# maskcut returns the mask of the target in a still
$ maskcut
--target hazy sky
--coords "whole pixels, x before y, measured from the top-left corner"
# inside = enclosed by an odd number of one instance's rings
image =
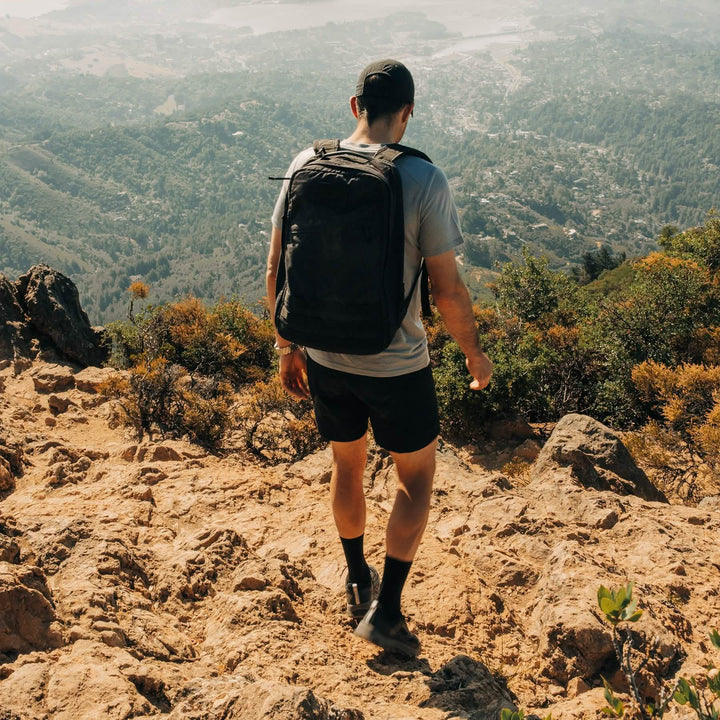
[[[9,16],[27,18],[37,16],[55,10],[63,9],[67,4],[67,0],[0,0],[0,16],[11,15]]]

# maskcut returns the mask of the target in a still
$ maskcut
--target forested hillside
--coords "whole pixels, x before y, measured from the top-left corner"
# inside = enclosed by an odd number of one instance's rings
[[[190,293],[209,301],[236,294],[252,302],[264,295],[263,270],[271,210],[279,184],[267,176],[282,176],[293,153],[316,138],[347,134],[353,125],[347,105],[358,67],[369,54],[405,54],[418,79],[417,108],[405,141],[423,148],[448,173],[460,209],[466,238],[463,262],[477,296],[488,295],[483,282],[525,247],[548,257],[551,267],[570,269],[601,244],[635,257],[651,250],[663,225],[684,227],[700,224],[720,196],[720,141],[717,133],[720,45],[709,40],[701,44],[660,30],[577,27],[510,53],[443,52],[456,38],[418,13],[403,13],[386,20],[256,36],[209,27],[168,33],[92,38],[88,30],[76,30],[73,52],[58,40],[45,52],[39,39],[20,39],[0,27],[0,167],[0,271],[13,276],[42,260],[72,275],[94,322],[106,322],[127,312],[127,288],[135,278],[150,284],[153,303]],[[127,61],[113,64],[97,47],[105,42]]]

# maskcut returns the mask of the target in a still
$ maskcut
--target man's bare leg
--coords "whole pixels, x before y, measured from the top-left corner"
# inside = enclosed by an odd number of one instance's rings
[[[363,534],[365,529],[366,511],[363,478],[367,455],[367,436],[363,435],[360,439],[350,442],[332,442],[333,462],[330,488],[332,509],[337,529],[341,538],[355,538]]]
[[[388,524],[386,536],[387,551],[382,581],[377,601],[371,607],[356,629],[355,634],[389,651],[415,657],[420,651],[419,639],[409,631],[401,610],[401,594],[427,523],[435,469],[435,456],[437,443],[436,439],[424,448],[412,453],[391,453],[398,473],[398,490]]]
[[[366,434],[354,442],[332,442],[333,462],[331,481],[331,502],[335,520],[346,561],[348,570],[345,580],[346,597],[348,614],[355,620],[361,620],[378,594],[379,586],[379,576],[376,570],[367,565],[364,553],[364,535],[366,516],[366,508],[363,483],[363,478],[367,455]]]
[[[437,446],[437,438],[419,451],[408,453],[391,453],[397,470],[399,487],[388,523],[386,537],[387,555],[398,560],[408,562],[413,560],[420,543],[427,522],[436,464],[435,457]]]

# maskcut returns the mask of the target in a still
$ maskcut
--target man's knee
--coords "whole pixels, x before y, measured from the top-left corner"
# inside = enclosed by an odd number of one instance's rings
[[[410,481],[413,477],[420,481],[432,480],[435,472],[436,462],[437,436],[429,444],[417,451],[406,453],[398,453],[390,452],[399,476],[401,480],[406,478]]]
[[[362,478],[367,458],[366,434],[362,437],[355,441],[347,442],[331,442],[333,457],[333,471],[337,479],[342,482],[356,481],[358,477]]]

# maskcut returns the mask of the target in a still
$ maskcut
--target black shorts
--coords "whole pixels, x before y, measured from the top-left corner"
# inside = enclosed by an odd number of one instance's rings
[[[350,442],[361,438],[367,431],[370,421],[376,442],[388,451],[402,453],[412,452],[422,449],[439,435],[439,417],[433,377],[429,366],[420,371],[393,377],[370,377],[338,371],[318,364],[307,357],[307,371],[318,430],[326,440],[341,442]]]

